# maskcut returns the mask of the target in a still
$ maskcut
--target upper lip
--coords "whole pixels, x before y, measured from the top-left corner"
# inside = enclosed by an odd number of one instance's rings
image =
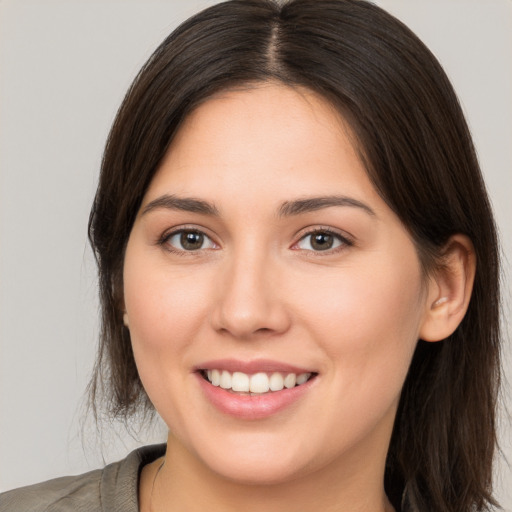
[[[252,374],[260,372],[275,372],[300,374],[307,373],[317,373],[313,370],[278,361],[267,359],[257,359],[249,361],[245,361],[233,359],[219,359],[203,362],[195,367],[195,371],[206,370],[224,370],[232,373],[237,371],[248,374]]]

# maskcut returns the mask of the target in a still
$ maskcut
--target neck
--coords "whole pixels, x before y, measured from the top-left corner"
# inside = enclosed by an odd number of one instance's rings
[[[346,511],[357,512],[390,512],[394,510],[385,495],[382,479],[386,453],[378,454],[380,461],[376,464],[376,453],[371,454],[372,464],[368,464],[360,454],[347,455],[342,463],[335,461],[320,470],[308,473],[283,482],[268,484],[251,484],[230,480],[214,472],[204,464],[175,438],[170,433],[164,465],[162,459],[158,460],[145,470],[141,478],[141,512],[174,512],[185,510],[192,512],[208,510],[210,512],[233,512],[241,510],[252,512],[264,510],[268,512],[277,512],[301,510],[305,512],[322,510],[326,512]]]

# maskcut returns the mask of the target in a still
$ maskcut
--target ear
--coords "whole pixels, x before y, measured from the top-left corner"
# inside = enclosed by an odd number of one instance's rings
[[[129,319],[125,304],[124,300],[124,296],[123,298],[119,309],[122,311],[123,315],[123,323],[126,328],[129,328]]]
[[[122,311],[123,317],[123,323],[125,327],[129,328],[129,320],[126,308],[124,297],[124,291],[123,272],[118,270],[115,273],[113,277],[112,288],[112,292],[115,305],[118,313]]]
[[[444,249],[440,266],[431,277],[428,284],[426,310],[420,330],[419,337],[425,341],[432,342],[443,340],[454,332],[462,320],[467,310],[471,296],[476,268],[476,258],[473,245],[470,239],[466,235],[457,234],[450,238]]]

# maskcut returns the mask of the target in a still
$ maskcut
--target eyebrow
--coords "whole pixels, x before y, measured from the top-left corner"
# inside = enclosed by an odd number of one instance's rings
[[[287,217],[315,211],[326,208],[333,207],[352,207],[361,209],[372,216],[376,216],[374,210],[364,203],[356,199],[344,196],[334,196],[326,196],[307,198],[283,202],[278,211],[278,217]],[[220,217],[220,213],[215,205],[206,201],[194,198],[181,198],[175,195],[169,195],[165,194],[152,201],[145,206],[141,214],[144,215],[153,210],[162,208],[166,209],[190,212],[210,216]]]
[[[284,202],[279,210],[279,216],[291,216],[331,207],[352,207],[361,209],[372,216],[376,216],[375,211],[370,207],[364,203],[356,199],[344,196],[337,196],[332,196],[314,197]]]
[[[205,201],[193,198],[181,198],[174,195],[168,195],[166,194],[150,202],[142,211],[142,216],[153,210],[161,208],[175,210],[197,213],[210,216],[220,216],[218,209],[212,204]]]

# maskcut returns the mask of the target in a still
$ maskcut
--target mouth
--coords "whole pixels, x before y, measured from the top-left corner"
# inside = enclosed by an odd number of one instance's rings
[[[293,411],[292,404],[303,403],[317,386],[319,373],[310,368],[291,365],[285,362],[266,359],[259,359],[248,361],[229,359],[220,359],[201,363],[193,370],[200,388],[208,403],[221,413],[240,420],[264,420],[286,411]]]
[[[300,373],[286,372],[267,372],[261,371],[254,373],[247,373],[240,371],[231,371],[213,368],[215,369],[201,369],[199,372],[203,379],[210,383],[212,386],[219,387],[234,394],[243,395],[258,396],[272,394],[277,392],[302,386],[314,378],[317,374],[314,372],[304,372]]]

